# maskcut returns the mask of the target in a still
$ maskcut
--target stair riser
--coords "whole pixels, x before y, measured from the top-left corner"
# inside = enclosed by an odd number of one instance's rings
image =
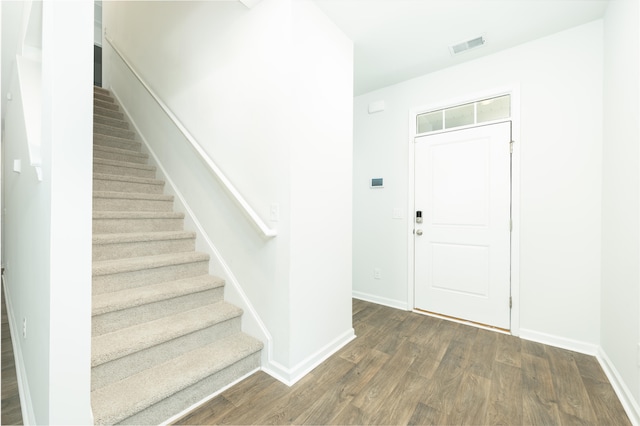
[[[168,218],[124,219],[105,219],[101,218],[93,220],[93,234],[100,234],[124,233],[139,232],[149,232],[178,231],[183,230],[184,222],[182,218]]]
[[[94,173],[107,174],[122,176],[140,177],[145,178],[155,179],[156,175],[155,170],[141,169],[136,168],[115,166],[111,165],[99,164],[94,163],[93,169]]]
[[[97,146],[102,146],[121,149],[125,149],[138,152],[141,152],[141,143],[128,139],[123,139],[115,138],[108,136],[104,135],[94,134],[93,143]]]
[[[128,139],[135,139],[135,132],[128,130],[121,129],[109,126],[102,125],[98,123],[94,123],[93,129],[94,133],[112,136]]]
[[[109,95],[102,93],[94,91],[94,100],[98,100],[106,102],[113,103],[115,102],[114,98]]]
[[[257,352],[181,391],[174,394],[169,397],[130,417],[120,421],[118,424],[128,424],[132,425],[149,424],[159,424],[174,415],[190,407],[194,404],[213,394],[235,380],[254,371],[260,367],[260,353]]]
[[[160,184],[139,183],[133,182],[126,182],[114,180],[94,179],[93,182],[93,191],[112,191],[116,192],[139,193],[162,194],[164,185]]]
[[[156,212],[163,211],[172,211],[173,207],[173,201],[163,201],[131,199],[96,198],[93,198],[93,211],[152,211]]]
[[[118,105],[114,103],[108,102],[103,101],[98,99],[94,99],[94,106],[96,106],[105,109],[116,111],[120,110],[119,109]]]
[[[224,296],[224,291],[223,287],[195,293],[162,301],[152,303],[92,317],[92,335],[97,336],[114,331],[149,321],[155,320],[165,316],[174,314],[201,307],[205,305],[222,301]]]
[[[169,341],[106,363],[97,366],[92,368],[92,390],[100,388],[146,369],[156,364],[160,364],[178,356],[240,331],[241,321],[239,316]]]
[[[103,151],[95,149],[93,153],[94,158],[96,158],[126,162],[140,164],[147,164],[147,157],[145,156],[130,155],[125,153],[119,153]]]
[[[115,110],[102,108],[98,106],[94,105],[94,109],[93,110],[94,116],[100,116],[113,118],[123,120],[125,115],[121,112]]]
[[[93,122],[96,123],[103,124],[127,130],[129,130],[129,123],[122,120],[102,116],[94,114],[93,118]]]
[[[208,261],[197,262],[167,266],[150,269],[99,276],[93,276],[93,294],[99,294],[133,288],[139,287],[145,285],[154,284],[202,275],[208,274]]]
[[[93,244],[93,261],[111,260],[174,253],[181,253],[195,250],[195,239],[193,238],[171,240],[153,241],[123,243],[109,244]]]

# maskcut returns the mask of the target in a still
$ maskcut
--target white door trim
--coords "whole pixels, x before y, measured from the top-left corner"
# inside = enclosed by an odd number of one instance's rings
[[[409,111],[408,124],[409,128],[408,153],[408,176],[407,233],[407,275],[408,279],[407,288],[407,306],[413,311],[415,307],[414,288],[414,242],[413,233],[415,225],[413,215],[415,202],[414,197],[414,188],[415,171],[414,167],[415,153],[414,141],[416,137],[416,116],[421,113],[507,94],[511,94],[511,114],[513,146],[512,167],[512,218],[511,253],[511,295],[512,299],[511,320],[511,334],[516,336],[520,334],[520,244],[520,158],[521,152],[520,125],[520,86],[518,82],[507,86],[468,94],[462,97],[439,100],[428,105],[413,108]]]

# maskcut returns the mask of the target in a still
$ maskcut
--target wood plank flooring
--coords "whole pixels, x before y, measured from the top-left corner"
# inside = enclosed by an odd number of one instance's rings
[[[488,424],[572,425],[577,424],[604,425],[631,425],[624,410],[597,361],[593,357],[439,319],[354,300],[353,317],[357,338],[290,388],[262,372],[253,375],[181,419],[177,424],[337,424],[345,425],[384,424]],[[22,425],[22,421],[11,341],[3,295],[2,300],[2,376],[1,425]]]
[[[23,425],[18,389],[17,379],[12,345],[7,313],[5,304],[4,291],[2,288],[1,305],[2,305],[1,312],[2,316],[1,321],[1,332],[0,336],[1,352],[1,413],[0,424],[5,425]]]
[[[402,425],[406,424],[471,425],[525,424],[534,425],[627,425],[631,424],[604,373],[594,357],[522,340],[518,338],[439,319],[354,300],[353,305],[353,321],[357,338],[293,386],[288,387],[262,372],[256,373],[179,420],[177,424],[323,424],[358,425],[373,424]]]

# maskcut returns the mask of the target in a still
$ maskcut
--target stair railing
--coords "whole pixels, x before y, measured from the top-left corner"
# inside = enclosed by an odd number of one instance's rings
[[[242,196],[220,169],[186,128],[169,108],[147,84],[142,78],[138,72],[115,45],[113,41],[105,34],[104,38],[129,69],[179,130],[215,176],[231,196],[236,203],[243,209],[245,214],[267,239],[277,236],[277,231],[268,227],[262,219]]]

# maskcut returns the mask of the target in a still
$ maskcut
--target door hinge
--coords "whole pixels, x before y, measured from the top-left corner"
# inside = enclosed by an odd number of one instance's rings
[[[509,231],[512,232],[513,228],[513,224],[512,219],[510,219],[509,224]]]
[[[509,300],[509,307],[511,310],[512,306],[512,298],[510,295]]]
[[[513,149],[514,141],[510,141],[509,145],[510,145],[509,147],[511,155],[513,153]]]

